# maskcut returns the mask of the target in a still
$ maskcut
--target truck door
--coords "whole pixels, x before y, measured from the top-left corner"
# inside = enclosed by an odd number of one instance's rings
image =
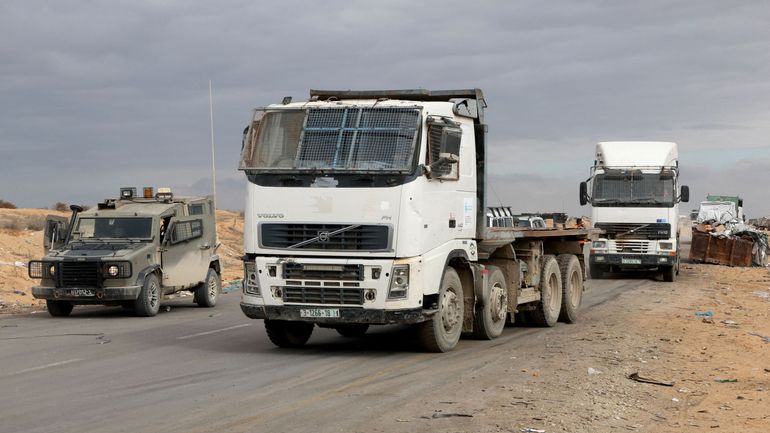
[[[183,286],[188,287],[203,281],[208,270],[211,245],[207,244],[203,219],[199,214],[191,216],[175,217],[170,220],[169,232],[164,241],[164,247],[162,251],[163,286]]]
[[[63,246],[66,236],[68,228],[68,222],[66,218],[60,216],[50,215],[46,217],[44,236],[44,249],[46,254],[52,249],[57,249]]]

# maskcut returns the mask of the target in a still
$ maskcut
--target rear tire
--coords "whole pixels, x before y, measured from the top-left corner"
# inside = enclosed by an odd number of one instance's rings
[[[562,288],[561,273],[555,257],[551,255],[544,256],[540,285],[541,300],[537,303],[535,310],[531,311],[528,317],[534,325],[544,327],[551,327],[555,326],[559,318],[562,301]]]
[[[479,303],[475,309],[473,334],[476,339],[490,340],[499,337],[505,328],[508,308],[508,301],[506,281],[503,272],[499,268],[492,266],[488,266],[488,287],[484,289],[489,291],[487,305],[480,305]]]
[[[153,273],[146,276],[142,288],[138,297],[134,302],[134,313],[139,316],[150,317],[155,316],[158,312],[160,308],[160,300],[162,296],[162,293],[159,281],[157,275]]]
[[[579,260],[575,255],[569,254],[562,254],[557,257],[558,266],[561,272],[562,288],[562,296],[561,311],[558,320],[567,323],[574,323],[577,321],[578,311],[582,302],[582,296],[584,288],[583,283],[583,272]]]
[[[195,301],[199,307],[204,307],[209,308],[215,306],[221,289],[221,283],[220,276],[217,274],[215,269],[209,268],[204,282],[198,285],[195,290]]]
[[[336,330],[341,336],[349,338],[360,338],[364,336],[369,328],[369,324],[349,324],[345,325],[340,325],[335,327]]]
[[[49,314],[54,317],[65,317],[69,316],[72,311],[74,307],[72,303],[68,301],[45,300]]]
[[[305,322],[276,320],[265,320],[264,323],[267,334],[272,343],[279,347],[286,348],[294,348],[303,346],[309,340],[314,328],[314,324]]]
[[[449,352],[458,344],[463,328],[464,312],[464,300],[462,283],[456,271],[451,267],[446,267],[439,291],[438,310],[429,320],[418,325],[418,339],[420,344],[426,351],[435,352]]]

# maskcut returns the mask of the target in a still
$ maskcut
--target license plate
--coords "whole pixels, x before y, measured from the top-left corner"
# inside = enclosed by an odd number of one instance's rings
[[[67,291],[68,295],[81,297],[94,296],[94,291],[89,289],[71,289]]]
[[[641,264],[641,259],[637,258],[621,258],[621,263],[624,264],[633,264],[637,265]]]
[[[339,318],[340,314],[339,309],[300,309],[300,317],[307,318]]]

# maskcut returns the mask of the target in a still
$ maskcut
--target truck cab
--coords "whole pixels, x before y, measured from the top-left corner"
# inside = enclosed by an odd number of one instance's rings
[[[197,305],[204,307],[214,307],[221,289],[220,262],[216,253],[217,241],[213,197],[177,198],[168,188],[159,188],[156,195],[151,188],[145,188],[143,195],[138,198],[135,187],[121,188],[119,199],[108,199],[87,211],[76,205],[70,206],[73,212],[69,221],[60,217],[49,217],[44,231],[46,254],[42,259],[28,262],[29,276],[42,282],[31,290],[35,298],[46,300],[49,313],[54,316],[68,316],[76,305],[97,304],[121,306],[132,309],[138,316],[153,316],[157,314],[163,297],[180,291],[192,291]]]
[[[674,281],[680,266],[679,225],[679,202],[688,202],[690,189],[685,185],[678,189],[679,175],[678,148],[675,142],[602,142],[597,144],[594,163],[589,179],[580,185],[580,205],[591,203],[592,209],[592,220],[595,228],[602,230],[602,234],[590,246],[589,265],[591,276],[597,279],[612,271],[643,270],[659,272],[665,281]]]

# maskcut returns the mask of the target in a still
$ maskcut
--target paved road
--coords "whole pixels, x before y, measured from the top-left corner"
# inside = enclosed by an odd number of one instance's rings
[[[317,328],[307,347],[296,350],[277,349],[267,339],[261,321],[247,319],[239,312],[237,292],[224,296],[216,309],[199,309],[190,304],[189,298],[167,302],[173,308],[153,318],[134,318],[119,308],[77,307],[70,318],[52,318],[46,313],[0,317],[0,432],[131,432],[346,431],[363,426],[377,413],[399,407],[452,380],[460,369],[466,370],[493,361],[517,346],[527,345],[533,335],[559,331],[569,324],[550,329],[511,327],[495,341],[462,340],[456,350],[447,354],[423,354],[412,344],[408,330],[398,327],[377,327],[364,339],[344,339],[331,330]],[[643,279],[592,281],[584,299],[584,308],[594,308],[623,292],[651,284],[661,284]]]

